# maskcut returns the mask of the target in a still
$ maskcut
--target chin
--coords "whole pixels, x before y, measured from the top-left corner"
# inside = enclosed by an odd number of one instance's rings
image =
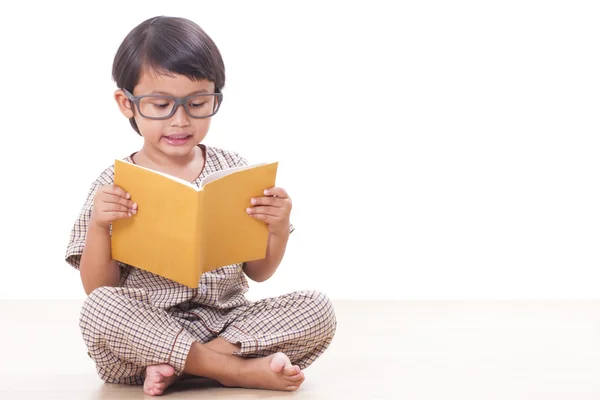
[[[160,149],[166,154],[170,156],[184,156],[195,150],[197,143],[191,142],[184,145],[176,145],[176,146],[168,144],[163,144]]]

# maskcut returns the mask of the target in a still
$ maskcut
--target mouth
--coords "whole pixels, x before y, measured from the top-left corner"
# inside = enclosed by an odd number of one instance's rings
[[[191,136],[193,135],[181,133],[183,134],[173,134],[162,137],[170,144],[173,145],[180,145],[185,144],[193,137]]]

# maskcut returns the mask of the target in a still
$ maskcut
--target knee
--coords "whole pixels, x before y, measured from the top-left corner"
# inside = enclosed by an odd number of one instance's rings
[[[106,306],[106,303],[110,303],[112,298],[116,295],[114,287],[102,286],[104,287],[99,287],[92,291],[85,300],[82,307],[81,311],[82,315],[92,312],[96,313],[103,310]]]
[[[311,313],[314,313],[315,323],[318,327],[318,329],[326,339],[331,339],[334,337],[337,327],[337,321],[333,304],[329,297],[323,293],[318,291],[308,291],[303,293],[310,304],[309,309]]]
[[[118,296],[114,287],[99,287],[90,293],[84,302],[81,309],[80,314],[79,323],[82,330],[92,327],[98,328],[106,322],[110,320],[110,318],[104,318],[109,310],[111,309],[111,305],[115,303]]]

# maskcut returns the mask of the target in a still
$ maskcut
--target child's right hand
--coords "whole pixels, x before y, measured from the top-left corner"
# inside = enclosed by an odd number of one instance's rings
[[[128,218],[137,212],[137,204],[130,200],[131,195],[117,185],[107,185],[99,188],[95,195],[92,209],[91,222],[103,228],[108,228],[113,221],[122,218]]]

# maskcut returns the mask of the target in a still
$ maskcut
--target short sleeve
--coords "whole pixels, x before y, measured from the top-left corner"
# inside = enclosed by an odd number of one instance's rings
[[[245,166],[249,165],[248,160],[239,154],[235,152],[233,152],[234,167],[238,167]]]
[[[74,268],[79,269],[81,257],[84,249],[86,238],[91,217],[94,200],[97,191],[104,185],[110,185],[114,183],[114,166],[110,166],[101,173],[91,185],[88,191],[87,196],[81,209],[71,229],[68,243],[65,255],[65,261]]]
[[[65,257],[65,261],[74,268],[79,269],[81,256],[85,245],[85,241],[92,211],[94,197],[100,185],[97,181],[90,188],[88,192],[87,197],[79,214],[71,230],[66,252]]]

